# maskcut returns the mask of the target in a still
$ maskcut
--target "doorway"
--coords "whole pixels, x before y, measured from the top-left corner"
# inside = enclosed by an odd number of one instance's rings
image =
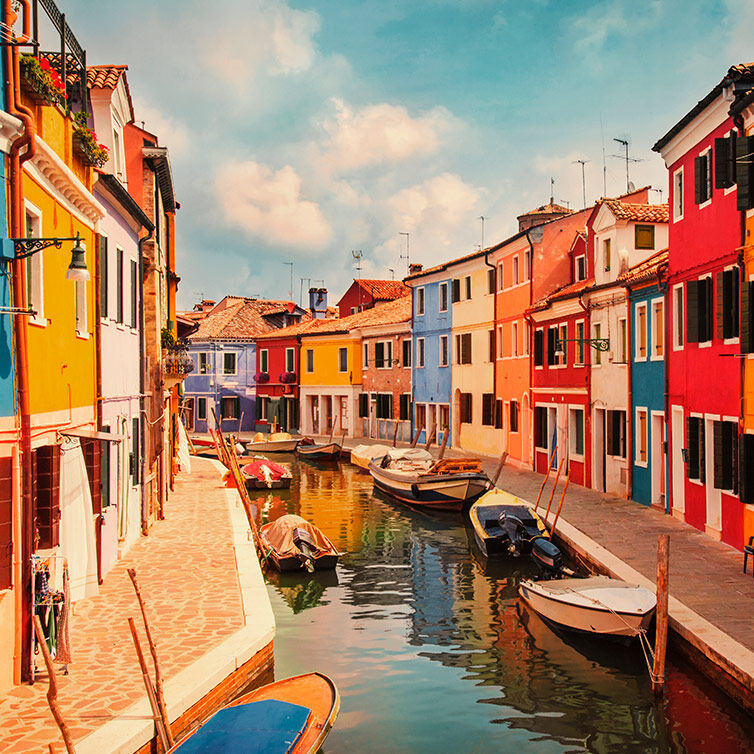
[[[665,429],[664,414],[660,412],[653,412],[651,422],[651,504],[666,509],[665,448]]]
[[[671,434],[672,452],[672,513],[682,518],[685,510],[685,488],[683,451],[684,447],[684,423],[683,408],[679,406],[672,406]]]
[[[606,492],[606,464],[607,460],[606,445],[606,412],[604,408],[595,409],[594,416],[594,488],[599,491]]]

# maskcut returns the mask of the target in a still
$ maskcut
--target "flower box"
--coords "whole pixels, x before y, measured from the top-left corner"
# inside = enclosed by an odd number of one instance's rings
[[[257,372],[255,375],[255,381],[258,383],[265,383],[269,381],[269,373],[265,372]]]
[[[95,140],[90,139],[80,133],[74,132],[73,143],[75,152],[88,164],[95,167],[102,167],[109,159],[107,148],[102,145],[97,144]]]
[[[288,384],[296,382],[296,374],[297,373],[293,372],[286,371],[281,373],[279,379],[281,383]]]
[[[25,54],[20,57],[20,69],[25,92],[35,103],[45,105],[58,105],[63,106],[67,97],[66,88],[57,71],[51,67],[46,58],[39,59],[33,55]]]

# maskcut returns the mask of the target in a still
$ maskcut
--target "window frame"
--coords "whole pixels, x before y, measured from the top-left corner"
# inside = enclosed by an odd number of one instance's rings
[[[655,230],[655,226],[652,224],[640,224],[638,223],[634,225],[634,248],[638,250],[654,250],[656,245]],[[651,236],[651,244],[648,240],[647,244],[640,244],[639,242],[641,233],[645,233]]]
[[[650,300],[650,322],[651,336],[650,341],[651,349],[649,357],[651,361],[659,361],[664,360],[665,354],[665,322],[664,297],[658,297]],[[658,320],[658,309],[659,311],[659,323]]]
[[[416,368],[425,368],[426,349],[425,338],[423,337],[417,337],[417,349]]]
[[[348,348],[342,346],[338,348],[338,374],[344,374],[348,372]]]
[[[416,309],[416,316],[424,316],[426,307],[425,294],[425,288],[422,286],[416,289],[417,296]]]
[[[683,350],[685,344],[686,330],[685,293],[685,287],[684,283],[679,283],[674,285],[672,290],[673,314],[673,351]]]
[[[306,348],[306,373],[310,374],[314,373],[314,348]]]
[[[634,465],[644,468],[647,468],[649,464],[649,412],[647,407],[639,407],[637,406],[635,410],[635,422]],[[642,416],[643,418],[643,431],[642,428]]]
[[[635,326],[634,327],[634,361],[639,362],[647,362],[649,354],[648,342],[647,317],[648,306],[646,301],[640,301],[635,304],[634,315]],[[642,346],[644,353],[641,352]]]
[[[568,405],[568,428],[569,458],[582,462],[585,460],[585,410],[584,406],[578,405]],[[581,415],[580,435],[576,436],[576,432],[579,428],[575,417],[578,413]],[[581,447],[581,452],[578,451],[579,443]]]
[[[260,357],[260,373],[269,373],[269,349],[260,349],[259,353]],[[224,371],[225,369],[225,362],[224,364]]]
[[[236,376],[238,373],[238,362],[237,353],[234,351],[223,351],[223,376]],[[228,371],[227,358],[232,356],[233,362],[233,371]]]
[[[673,172],[673,179],[672,183],[673,189],[673,222],[681,221],[684,217],[684,200],[685,196],[684,175],[684,167],[682,166]]]
[[[30,316],[27,321],[35,326],[46,327],[47,321],[45,316],[44,295],[44,265],[42,253],[36,253],[24,260],[25,270],[25,280],[27,295],[27,307],[34,309],[35,314]],[[43,214],[41,210],[29,201],[24,201],[25,238],[35,238],[43,237]],[[28,228],[30,215],[34,227],[32,235],[29,235]],[[28,294],[31,288],[31,295]]]
[[[447,312],[449,303],[448,290],[448,282],[446,281],[438,284],[438,312]],[[443,298],[444,300],[444,307],[443,304]]]
[[[402,368],[410,368],[412,365],[412,338],[403,338],[402,341]]]
[[[207,421],[207,398],[203,396],[197,396],[196,401],[196,413],[197,411],[196,419],[202,421]]]
[[[448,347],[449,336],[445,334],[439,336],[438,361],[438,367],[449,367],[449,345]]]

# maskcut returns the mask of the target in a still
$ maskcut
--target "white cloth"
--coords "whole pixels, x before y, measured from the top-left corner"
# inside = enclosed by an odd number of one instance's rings
[[[181,470],[191,474],[191,464],[188,439],[185,427],[182,420],[178,420],[178,458]]]
[[[61,514],[60,525],[60,543],[61,553],[67,561],[70,580],[70,593],[72,603],[98,593],[96,546],[91,496],[83,453],[78,439],[67,438],[63,445],[61,456],[60,485]]]

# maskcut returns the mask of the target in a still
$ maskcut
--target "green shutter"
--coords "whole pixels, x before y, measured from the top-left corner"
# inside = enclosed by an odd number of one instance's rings
[[[706,483],[706,441],[705,422],[703,418],[697,419],[698,441],[698,478],[702,483]]]
[[[108,240],[106,236],[99,235],[100,280],[100,316],[105,319],[108,315]]]
[[[539,329],[534,332],[534,362],[536,366],[542,366],[544,362],[544,335],[543,330]]]
[[[736,138],[736,182],[738,186],[737,191],[737,209],[742,211],[754,208],[754,136]]]
[[[731,138],[716,138],[714,142],[714,184],[715,188],[722,189],[730,187],[733,183],[731,174],[730,153],[729,149]]]
[[[703,200],[702,197],[703,170],[705,159],[702,157],[696,157],[694,160],[694,200],[697,205],[701,204]]]

